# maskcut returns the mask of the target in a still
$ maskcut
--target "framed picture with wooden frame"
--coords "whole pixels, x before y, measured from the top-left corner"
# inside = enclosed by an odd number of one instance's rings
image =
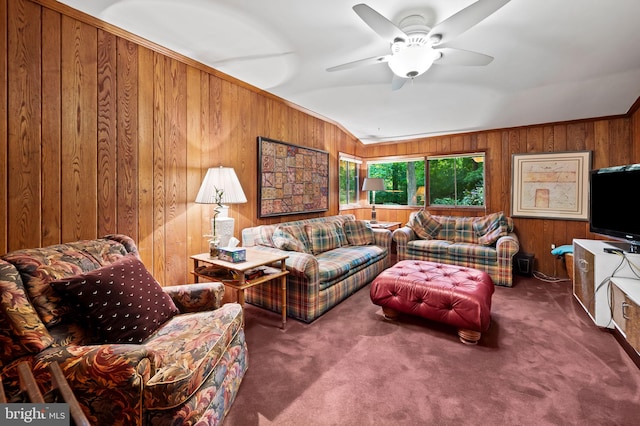
[[[263,137],[258,137],[258,217],[261,218],[286,215],[327,211],[329,207],[329,155],[327,151],[300,146]]]
[[[574,220],[588,220],[589,198],[589,173],[591,169],[591,151],[513,154],[512,159],[512,196],[511,205],[513,217],[523,217],[557,219]]]

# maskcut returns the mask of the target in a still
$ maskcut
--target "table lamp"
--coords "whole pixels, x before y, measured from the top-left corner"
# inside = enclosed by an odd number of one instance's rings
[[[212,229],[211,236],[219,238],[219,247],[228,247],[229,241],[234,234],[234,219],[228,216],[228,204],[233,204],[246,203],[247,200],[234,169],[230,167],[221,167],[209,168],[202,183],[196,198],[195,202],[205,204],[217,204],[211,222]]]
[[[372,197],[372,206],[371,219],[370,223],[377,223],[376,217],[375,202],[375,191],[384,191],[385,189],[384,184],[384,180],[381,178],[364,178],[363,187],[362,185],[362,190],[365,191],[373,192]]]

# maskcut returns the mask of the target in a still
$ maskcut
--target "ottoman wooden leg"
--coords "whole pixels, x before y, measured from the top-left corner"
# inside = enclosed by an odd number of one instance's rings
[[[398,312],[390,308],[386,307],[382,307],[383,313],[385,317],[385,318],[393,320],[397,318],[398,316]]]
[[[481,334],[480,332],[466,329],[458,329],[458,334],[461,342],[465,344],[471,345],[475,345],[480,340]]]

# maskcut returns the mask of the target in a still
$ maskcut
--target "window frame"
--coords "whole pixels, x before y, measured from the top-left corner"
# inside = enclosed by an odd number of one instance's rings
[[[427,155],[404,155],[400,156],[389,156],[368,158],[365,162],[365,177],[370,177],[369,166],[377,164],[399,163],[403,162],[406,163],[410,162],[421,161],[425,164],[425,173],[423,185],[426,191],[427,185],[427,175],[426,171],[427,159]],[[422,204],[408,204],[408,199],[406,204],[380,204],[376,201],[376,206],[384,206],[385,208],[402,209],[410,209],[421,208],[426,206],[427,199],[425,195]],[[371,194],[364,194],[367,204],[371,206],[370,199]],[[387,191],[376,191],[376,194],[381,193]],[[420,187],[417,181],[416,185],[416,189]]]
[[[338,199],[340,208],[360,207],[360,170],[364,161],[360,157],[350,154],[339,152],[338,157],[339,164],[338,165]],[[356,186],[354,190],[354,199],[350,201],[349,195],[350,191],[349,184],[351,180],[349,176],[346,176],[346,180],[345,197],[347,203],[342,203],[342,195],[343,189],[341,172],[340,171],[343,160],[348,163],[355,164],[355,182]],[[349,174],[349,168],[346,168],[346,173]]]
[[[445,154],[430,155],[426,157],[425,172],[425,179],[428,183],[427,187],[425,188],[427,191],[425,195],[425,206],[441,209],[445,208],[452,209],[486,209],[487,203],[487,172],[486,163],[487,155],[486,151],[476,151],[472,152]],[[430,160],[435,160],[451,158],[460,158],[463,157],[465,158],[470,157],[483,157],[483,201],[482,205],[445,204],[431,204],[431,183],[430,174],[431,170],[430,165]],[[454,186],[455,184],[455,177],[454,179]]]

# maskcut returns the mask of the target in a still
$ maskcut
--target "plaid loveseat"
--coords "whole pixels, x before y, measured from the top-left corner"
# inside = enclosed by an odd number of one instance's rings
[[[407,225],[393,232],[393,238],[396,243],[398,260],[425,260],[474,268],[488,273],[496,285],[511,287],[513,282],[513,257],[519,250],[519,240],[514,231],[513,220],[500,212],[477,217],[437,216],[422,210],[418,212],[412,212]]]
[[[354,215],[339,215],[245,228],[242,232],[243,246],[279,253],[285,252],[289,256],[286,260],[286,267],[291,272],[287,276],[287,315],[305,322],[311,322],[370,282],[390,264],[389,256],[392,238],[389,230],[375,229],[365,226],[363,221],[356,221]],[[277,312],[281,311],[280,286],[276,283],[266,283],[246,290],[245,300],[249,303]],[[291,238],[291,234],[295,234],[296,238]]]
[[[133,239],[123,235],[109,235],[101,239],[79,241],[40,248],[19,250],[0,256],[0,371],[9,402],[20,402],[19,381],[16,366],[23,361],[28,362],[43,393],[51,382],[48,365],[58,362],[91,425],[184,425],[221,423],[233,402],[247,367],[242,308],[234,303],[220,305],[225,288],[219,282],[160,287],[142,265]],[[58,283],[63,289],[78,284],[76,293],[58,293]],[[167,311],[167,315],[159,322],[155,313]],[[119,317],[122,326],[115,330],[111,326]],[[148,330],[138,335],[138,322]]]

